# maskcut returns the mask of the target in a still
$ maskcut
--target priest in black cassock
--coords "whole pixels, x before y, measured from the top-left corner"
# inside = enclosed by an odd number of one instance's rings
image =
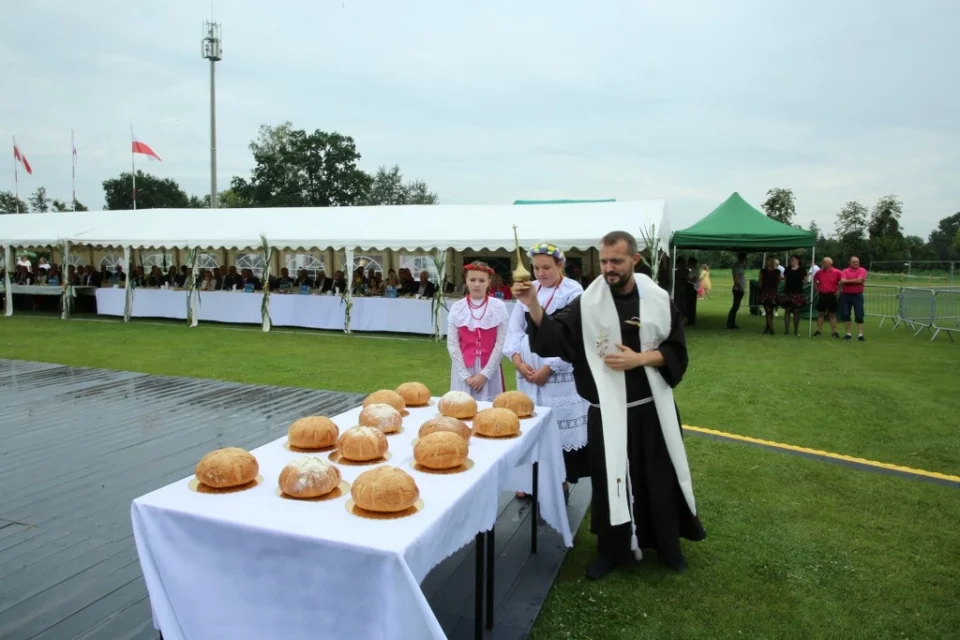
[[[677,572],[686,568],[679,538],[698,541],[707,536],[697,516],[690,473],[672,390],[684,376],[688,361],[681,316],[667,293],[646,275],[635,273],[640,259],[635,237],[628,233],[615,230],[601,240],[599,251],[602,277],[594,281],[580,297],[552,315],[546,315],[537,301],[536,290],[527,283],[514,284],[513,296],[528,307],[528,331],[532,351],[543,357],[559,357],[573,364],[578,394],[589,402],[588,430],[592,487],[592,532],[597,536],[599,556],[587,570],[587,578],[601,579],[617,566],[642,559],[642,549],[655,549],[661,560]]]

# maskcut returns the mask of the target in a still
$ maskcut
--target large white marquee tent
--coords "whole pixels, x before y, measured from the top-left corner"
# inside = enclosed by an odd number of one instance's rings
[[[0,215],[0,242],[4,247],[8,278],[12,270],[13,251],[18,248],[58,247],[69,252],[70,247],[116,247],[124,250],[127,265],[131,250],[157,248],[191,250],[263,248],[274,250],[330,249],[345,252],[345,264],[352,264],[354,252],[370,250],[421,251],[514,250],[514,224],[522,248],[546,239],[564,250],[596,248],[603,234],[620,228],[637,236],[655,234],[661,248],[668,248],[671,230],[664,200],[514,206],[510,205],[417,205],[325,208],[173,209]],[[12,312],[10,280],[6,280],[7,314]]]

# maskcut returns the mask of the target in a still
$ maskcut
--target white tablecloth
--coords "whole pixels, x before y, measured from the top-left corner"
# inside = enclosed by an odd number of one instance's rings
[[[54,295],[59,296],[63,293],[61,285],[11,285],[11,293],[16,295],[20,294],[31,295]],[[74,291],[76,295],[92,295],[96,289],[94,287],[80,286],[75,286]],[[0,279],[0,294],[5,293],[5,287],[2,283],[2,279]]]
[[[434,320],[430,300],[358,297],[353,299],[351,318],[351,330],[361,332],[391,332],[430,335],[434,334]],[[345,307],[339,296],[284,294],[273,293],[269,305],[272,324],[279,327],[299,327],[329,330],[340,330],[344,329]],[[262,293],[213,291],[200,293],[199,320],[241,324],[261,324]],[[187,292],[183,290],[134,289],[132,316],[186,320],[187,316]],[[101,288],[96,291],[98,315],[122,316],[125,302],[123,288]],[[445,309],[440,309],[440,334],[446,335],[447,314]],[[448,297],[447,306],[456,300]],[[513,301],[507,301],[508,307],[512,308]]]
[[[552,430],[543,428],[550,410],[537,407],[537,417],[522,421],[522,436],[507,440],[471,439],[469,456],[474,468],[460,474],[446,475],[425,474],[412,469],[412,443],[422,422],[437,413],[435,406],[412,410],[404,420],[404,433],[388,436],[391,458],[387,463],[402,468],[415,478],[425,507],[416,514],[397,520],[369,520],[350,515],[344,507],[349,496],[322,502],[302,502],[278,497],[277,480],[283,465],[302,455],[284,449],[285,436],[253,451],[265,480],[254,489],[232,494],[200,494],[188,488],[189,477],[134,500],[130,514],[141,564],[150,596],[155,625],[167,640],[228,638],[232,640],[277,638],[357,640],[444,638],[443,632],[419,586],[431,568],[495,524],[500,493],[513,467],[539,459],[554,481],[541,483],[540,504],[544,520],[561,533],[568,547],[573,544],[562,493],[563,461]],[[343,431],[356,423],[359,408],[333,418]],[[339,466],[348,483],[372,466]],[[288,425],[276,425],[281,434]]]

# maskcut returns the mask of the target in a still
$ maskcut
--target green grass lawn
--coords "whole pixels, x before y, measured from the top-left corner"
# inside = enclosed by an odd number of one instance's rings
[[[676,393],[683,423],[960,476],[960,394],[956,393],[960,365],[960,346],[943,337],[932,343],[923,337],[913,338],[909,331],[868,323],[866,344],[782,335],[782,317],[776,318],[781,335],[761,336],[762,320],[741,309],[739,333],[722,330],[729,298],[725,287],[716,281],[713,297],[700,305],[698,326],[688,331],[690,369]],[[449,384],[449,359],[445,345],[418,338],[400,340],[377,336],[276,330],[266,334],[255,327],[227,327],[204,323],[194,330],[173,322],[62,321],[46,316],[21,315],[0,319],[0,357],[257,383],[364,392],[417,377],[436,392],[446,391]],[[513,376],[507,363],[508,385]]]
[[[690,569],[680,576],[660,569],[654,559],[595,584],[581,578],[595,546],[585,522],[534,630],[534,638],[608,639],[729,637],[746,638],[946,638],[960,627],[960,535],[960,493],[955,489],[870,473],[744,446],[688,437],[687,442],[700,514],[709,534],[705,542],[685,546]],[[869,323],[866,343],[761,335],[762,321],[741,311],[739,333],[721,329],[729,295],[721,284],[701,307],[698,326],[688,332],[692,365],[676,396],[685,423],[914,467],[960,475],[960,398],[957,393],[960,346],[944,339],[936,342]],[[440,394],[448,387],[449,363],[445,345],[422,339],[280,331],[205,325],[190,330],[180,323],[62,321],[47,317],[23,315],[0,321],[0,357],[247,382],[365,392],[419,378]]]
[[[709,536],[704,542],[684,544],[689,570],[679,575],[662,568],[653,556],[631,569],[616,571],[598,583],[582,577],[594,554],[595,540],[584,523],[535,626],[532,639],[629,640],[645,638],[824,638],[956,638],[960,623],[960,535],[960,496],[957,489],[913,482],[732,444],[686,438],[700,515]]]

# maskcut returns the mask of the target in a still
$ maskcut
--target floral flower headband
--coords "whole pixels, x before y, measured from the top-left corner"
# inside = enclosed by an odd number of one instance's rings
[[[544,242],[540,243],[535,245],[528,251],[528,255],[532,258],[537,255],[546,255],[551,257],[560,262],[565,262],[565,257],[562,251],[557,246]]]
[[[495,274],[494,269],[486,265],[474,264],[471,263],[464,266],[464,271],[478,271],[486,273],[490,276],[492,276]]]

